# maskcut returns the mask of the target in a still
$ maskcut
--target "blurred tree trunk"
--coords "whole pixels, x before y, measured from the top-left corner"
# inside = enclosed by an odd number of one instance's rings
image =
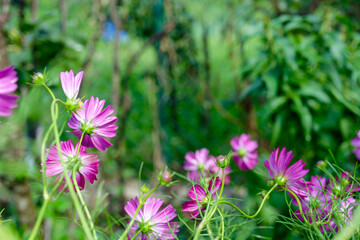
[[[116,2],[117,1],[113,0],[110,3],[110,12],[111,18],[114,23],[115,27],[115,32],[114,49],[113,64],[112,85],[112,104],[115,111],[115,115],[117,114],[119,106],[119,99],[120,83],[121,79],[120,79],[119,58],[119,35],[121,27],[121,23],[118,16],[117,11],[117,7]]]
[[[83,62],[83,66],[82,68],[84,72],[85,75],[87,75],[89,71],[91,63],[91,62],[95,53],[96,44],[98,41],[101,35],[102,30],[106,20],[105,10],[107,6],[107,4],[102,6],[100,0],[94,0],[93,2],[92,15],[91,13],[92,18],[89,24],[93,25],[94,27],[93,26],[94,31],[87,45],[87,49],[88,49],[86,56]],[[91,81],[84,81],[83,85],[85,86],[79,91],[86,91],[90,86]]]
[[[60,23],[60,29],[63,34],[67,33],[66,32],[67,18],[67,17],[66,0],[59,0],[59,6],[61,22]]]
[[[203,43],[204,65],[204,90],[203,101],[202,103],[204,112],[203,113],[202,118],[202,122],[205,130],[207,134],[210,134],[209,128],[211,123],[210,122],[211,97],[211,92],[210,81],[211,83],[210,67],[209,52],[208,39],[209,31],[207,26],[203,26],[202,43]]]
[[[151,115],[153,128],[152,129],[151,138],[152,136],[153,150],[153,160],[154,170],[153,179],[156,179],[158,173],[161,169],[165,167],[164,161],[163,160],[161,143],[160,134],[161,128],[159,118],[159,110],[157,98],[157,88],[153,78],[149,77],[147,78],[148,90],[148,99]]]
[[[36,0],[31,0],[31,18],[33,22],[36,21],[37,17],[38,7],[38,1]]]
[[[2,0],[2,9],[0,17],[0,69],[4,68],[10,65],[7,52],[7,43],[4,34],[4,26],[7,21],[9,17],[9,10],[10,4],[9,0]]]

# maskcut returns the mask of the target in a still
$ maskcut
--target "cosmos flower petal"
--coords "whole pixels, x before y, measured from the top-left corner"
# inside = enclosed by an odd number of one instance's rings
[[[80,165],[79,169],[76,173],[76,181],[78,185],[80,190],[83,190],[85,186],[85,179],[92,183],[97,180],[96,175],[98,172],[97,168],[99,165],[99,160],[96,154],[87,154],[84,147],[82,146],[79,147],[79,143],[74,147],[73,143],[69,140],[64,142],[60,142],[62,160],[63,160],[66,167],[70,164],[74,164],[73,160],[74,161],[79,161]],[[46,177],[57,176],[56,181],[59,181],[64,172],[57,150],[57,146],[53,145],[50,149],[47,150],[46,171]],[[65,185],[65,179],[63,179],[63,183],[59,186],[59,192]],[[72,173],[68,172],[71,179],[72,179]],[[69,191],[65,188],[65,192]]]
[[[14,69],[14,66],[10,66],[0,70],[0,116],[9,116],[13,114],[13,109],[17,107],[16,101],[18,100],[18,96],[12,94],[18,87],[16,83],[18,79],[17,77],[17,73]]]

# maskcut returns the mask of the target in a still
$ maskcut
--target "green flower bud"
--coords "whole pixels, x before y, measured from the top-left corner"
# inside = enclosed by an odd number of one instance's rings
[[[32,83],[35,85],[40,85],[38,86],[45,84],[46,76],[45,71],[44,74],[39,72],[38,72],[36,73],[32,76]]]
[[[144,193],[150,192],[149,191],[149,189],[147,185],[145,183],[141,188],[141,192]]]

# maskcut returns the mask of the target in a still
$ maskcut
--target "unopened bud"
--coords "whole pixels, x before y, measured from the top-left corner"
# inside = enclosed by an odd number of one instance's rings
[[[222,155],[219,155],[216,160],[216,165],[221,168],[225,168],[226,167],[230,164],[229,157],[226,157]]]
[[[316,164],[319,169],[326,169],[327,165],[326,162],[325,162],[321,160],[322,161],[318,161],[317,164]]]
[[[274,180],[269,180],[268,182],[267,180],[267,185],[270,187],[274,186],[275,182]]]
[[[45,82],[45,72],[44,74],[39,72],[36,73],[32,76],[32,80],[33,84],[38,85],[43,85]]]
[[[147,185],[145,183],[141,188],[141,192],[144,193],[150,192],[149,191],[149,189]]]
[[[165,186],[171,186],[173,184],[172,181],[172,174],[167,168],[163,171],[160,171],[158,178],[158,179],[160,183],[161,184]]]

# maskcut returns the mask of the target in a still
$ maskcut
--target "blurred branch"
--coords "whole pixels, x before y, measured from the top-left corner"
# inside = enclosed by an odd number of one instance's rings
[[[119,98],[120,84],[121,78],[120,80],[119,65],[119,35],[121,27],[121,23],[118,17],[117,13],[117,9],[116,0],[112,0],[111,2],[110,0],[110,12],[111,18],[114,23],[115,27],[115,33],[114,48],[113,65],[112,86],[112,99],[113,109],[115,110],[115,114],[117,114],[119,105]]]
[[[60,23],[60,29],[63,34],[67,33],[66,32],[66,27],[67,13],[66,4],[66,0],[59,0],[59,6],[61,22]]]
[[[157,91],[156,86],[153,79],[150,76],[147,80],[148,88],[148,98],[149,104],[152,120],[152,124],[153,126],[151,135],[152,139],[153,147],[153,158],[154,170],[158,170],[153,173],[153,180],[157,178],[157,172],[163,168],[164,168],[164,163],[162,155],[162,151],[160,137],[160,122],[158,112],[159,114],[159,109],[156,94],[157,96]]]
[[[120,119],[120,124],[119,122],[120,127],[118,137],[116,140],[116,145],[121,146],[124,138],[125,134],[126,125],[128,116],[131,109],[131,98],[128,92],[128,87],[129,79],[134,68],[137,62],[146,49],[146,48],[150,46],[171,32],[175,28],[175,24],[173,22],[169,22],[162,31],[158,32],[153,35],[141,46],[139,50],[132,55],[128,63],[123,77],[122,86],[122,91],[120,94],[120,101],[119,103],[122,108],[122,115]]]
[[[7,21],[9,17],[10,1],[8,0],[2,0],[2,9],[0,17],[0,27],[2,28]]]
[[[9,17],[10,0],[2,0],[2,8],[0,18],[0,60],[1,58],[0,65],[0,69],[4,68],[10,65],[9,63],[7,51],[7,43],[4,34],[3,28]]]
[[[31,0],[31,15],[32,21],[35,21],[37,17],[38,5],[38,1],[36,0]]]
[[[92,13],[94,24],[94,29],[95,29],[87,45],[87,49],[88,49],[86,56],[83,63],[83,69],[85,74],[87,74],[91,64],[91,61],[95,53],[95,46],[101,35],[101,32],[105,22],[106,18],[105,11],[102,9],[106,6],[102,6],[100,0],[94,0],[93,3]],[[90,81],[86,81],[85,83],[84,81],[85,87],[82,89],[87,89],[89,88],[88,83],[89,85]]]
[[[209,31],[207,27],[203,26],[202,42],[203,46],[204,62],[204,99],[203,104],[204,112],[203,117],[204,129],[208,129],[210,125],[210,112],[211,104],[210,106],[211,96],[210,82],[211,80],[210,69],[209,52],[208,39]]]

